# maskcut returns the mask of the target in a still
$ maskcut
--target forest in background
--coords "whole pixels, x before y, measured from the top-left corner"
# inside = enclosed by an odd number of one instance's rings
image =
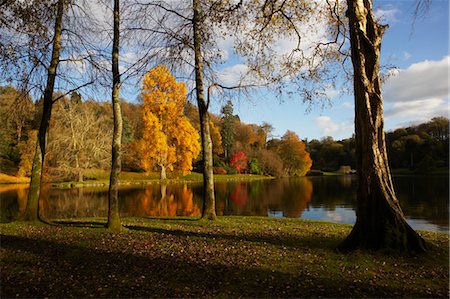
[[[233,109],[232,101],[228,101],[222,108],[220,115],[211,114],[210,128],[213,145],[214,163],[214,172],[218,174],[250,173],[277,176],[304,176],[310,169],[324,171],[338,171],[343,165],[355,169],[355,144],[354,137],[342,140],[335,140],[331,137],[325,137],[320,140],[301,140],[294,132],[288,131],[280,138],[272,135],[274,127],[265,121],[260,125],[243,123]],[[75,92],[56,103],[49,134],[46,177],[51,180],[84,180],[83,171],[87,169],[109,169],[111,156],[110,151],[113,125],[111,104],[82,98]],[[42,99],[33,102],[31,98],[23,96],[12,86],[0,87],[0,122],[3,124],[0,129],[0,172],[11,175],[24,176],[30,175],[38,127],[42,111]],[[449,163],[449,118],[437,117],[428,122],[387,132],[386,137],[390,166],[395,169],[404,168],[421,173],[429,172],[439,168],[447,168]],[[143,111],[143,102],[131,103],[122,99],[124,126],[122,140],[124,145],[123,166],[124,171],[145,172],[138,144],[142,140],[144,128]],[[194,128],[199,132],[200,126],[197,107],[188,101],[184,105],[184,114]],[[202,171],[201,155],[193,160],[193,171]],[[151,170],[158,171],[155,164]]]

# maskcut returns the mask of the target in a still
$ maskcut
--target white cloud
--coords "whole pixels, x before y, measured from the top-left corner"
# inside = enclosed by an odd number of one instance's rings
[[[439,115],[447,115],[448,109],[446,101],[442,98],[428,98],[424,99],[416,100],[411,101],[394,103],[384,114],[387,119],[392,118],[397,118],[397,119],[406,117],[422,121],[428,121],[433,117]]]
[[[386,5],[386,6],[382,8],[382,7],[377,8],[374,13],[377,20],[382,23],[394,23],[398,22],[397,14],[401,12],[394,6],[392,5]]]
[[[394,119],[401,122],[417,120],[426,121],[435,116],[448,115],[449,81],[449,76],[450,56],[446,56],[441,61],[424,61],[410,65],[408,68],[398,70],[387,81],[383,88],[383,92],[386,105],[385,115],[386,119]],[[409,120],[404,119],[409,117]]]
[[[218,73],[219,80],[225,85],[230,86],[235,86],[242,82],[246,76],[248,72],[248,66],[244,64],[235,64],[235,65],[228,67],[224,68],[223,70]]]
[[[412,56],[412,54],[408,53],[410,52],[404,51],[402,53],[402,59],[405,61],[409,60]]]
[[[341,104],[342,109],[343,108],[346,109],[352,109],[354,108],[354,104],[351,102],[349,101],[347,101]]]
[[[383,86],[384,98],[387,102],[399,102],[439,97],[440,98],[447,97],[449,93],[448,81],[449,77],[450,56],[446,56],[441,61],[431,61],[427,60],[411,65],[406,69],[402,70],[403,69],[398,70],[397,74],[388,79],[385,85]]]
[[[347,121],[336,123],[328,116],[319,116],[314,119],[315,124],[321,129],[321,134],[324,136],[329,136],[331,135],[337,139],[349,137],[354,131],[354,127],[352,122]]]

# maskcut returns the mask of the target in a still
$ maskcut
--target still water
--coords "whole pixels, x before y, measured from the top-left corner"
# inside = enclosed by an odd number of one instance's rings
[[[354,224],[355,220],[356,180],[355,176],[336,176],[330,177],[296,178],[254,181],[250,182],[221,182],[215,184],[216,196],[217,215],[237,215],[283,217],[323,220],[340,223]],[[396,176],[394,182],[399,200],[409,223],[416,229],[436,231],[449,231],[449,189],[448,176]],[[124,186],[119,190],[121,216],[197,216],[201,215],[202,199],[202,188],[200,183],[178,184],[154,184],[142,186]],[[107,213],[107,187],[87,187],[83,188],[64,190],[47,188],[44,192],[43,213],[50,219],[85,217],[105,217]],[[0,222],[14,221],[25,209],[28,185],[0,185]]]

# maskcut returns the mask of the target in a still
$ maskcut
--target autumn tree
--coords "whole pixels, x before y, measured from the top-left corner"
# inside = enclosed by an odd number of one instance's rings
[[[371,0],[347,0],[347,14],[350,32],[351,54],[354,73],[353,79],[354,91],[357,170],[358,180],[356,222],[350,234],[340,246],[340,250],[351,250],[359,248],[376,249],[389,248],[408,251],[424,251],[426,247],[424,240],[412,229],[406,221],[393,187],[386,149],[384,128],[383,107],[379,69],[381,43],[383,35],[387,27],[379,24],[375,18]]]
[[[223,154],[224,153],[222,137],[219,129],[214,123],[213,121],[210,121],[210,128],[211,136],[213,147],[213,154],[217,155],[218,156]]]
[[[79,181],[83,181],[83,170],[90,168],[95,168],[106,169],[109,165],[111,158],[111,149],[112,123],[110,113],[110,109],[102,109],[102,105],[93,101],[81,101],[81,98],[75,96],[70,98],[65,98],[56,103],[51,123],[51,127],[48,144],[48,150],[50,154],[48,160],[48,166],[55,166]]]
[[[247,169],[248,159],[246,155],[241,151],[238,151],[231,157],[230,162],[230,166],[234,167],[238,173],[242,173],[243,172]]]
[[[240,8],[242,2],[236,3],[232,1],[206,1],[202,0],[182,1],[167,1],[163,2],[155,0],[138,4],[140,12],[136,18],[137,22],[136,27],[140,28],[141,32],[151,32],[154,36],[148,40],[160,42],[154,50],[161,49],[158,59],[165,64],[176,67],[177,71],[192,79],[192,95],[196,99],[199,119],[202,151],[203,186],[204,190],[203,194],[204,204],[201,218],[215,220],[216,218],[213,173],[213,148],[210,130],[209,104],[211,99],[209,91],[206,97],[205,91],[210,90],[217,78],[217,67],[225,62],[223,53],[218,46],[218,40],[230,31],[218,28],[233,18],[234,13]]]
[[[283,162],[284,168],[287,175],[292,176],[304,176],[310,169],[312,165],[312,161],[309,154],[306,150],[305,145],[298,135],[291,131],[288,131],[282,136],[278,151]]]
[[[155,164],[160,169],[161,179],[167,179],[166,171],[176,169],[180,170],[184,173],[192,171],[192,162],[198,155],[200,151],[199,137],[198,133],[183,114],[183,110],[186,102],[186,88],[184,83],[177,81],[166,66],[161,65],[152,69],[145,75],[142,88],[142,94],[144,114],[144,126],[143,137],[140,143],[140,151],[143,169],[148,170],[152,169]]]
[[[29,151],[30,141],[35,140],[33,131],[35,130],[33,121],[35,109],[30,97],[24,95],[15,88],[11,86],[0,87],[0,121],[2,125],[0,129],[0,171],[11,174],[15,174],[19,171],[19,175],[23,175],[29,172],[28,166],[31,166],[32,156],[29,160]],[[19,166],[22,170],[18,169]]]

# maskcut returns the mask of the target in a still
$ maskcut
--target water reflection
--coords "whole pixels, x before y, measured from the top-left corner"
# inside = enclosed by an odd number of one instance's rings
[[[28,190],[29,185],[23,184],[7,184],[3,185],[0,185],[0,222],[9,222],[15,220],[24,215],[26,209]]]
[[[324,177],[285,179],[248,182],[220,182],[215,185],[217,215],[238,215],[286,217],[325,220],[342,223],[354,223],[355,219],[354,205],[356,198],[356,179],[352,176],[340,176],[336,177]],[[200,216],[202,204],[202,187],[200,183],[192,184],[155,184],[143,186],[123,186],[119,191],[121,215],[142,217],[151,216]],[[422,229],[447,231],[449,226],[448,213],[448,176],[423,177],[417,176],[394,177],[397,194],[405,214],[413,227]],[[41,204],[44,216],[51,219],[86,217],[105,217],[107,213],[107,187],[85,187],[87,188],[63,190],[44,188]],[[27,185],[0,185],[1,221],[4,222],[16,219],[25,211],[27,192]]]

